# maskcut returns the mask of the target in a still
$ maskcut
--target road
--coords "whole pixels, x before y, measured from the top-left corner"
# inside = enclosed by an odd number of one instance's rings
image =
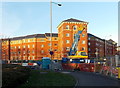
[[[76,85],[77,86],[73,88],[79,88],[77,87],[82,88],[82,86],[91,86],[93,88],[94,87],[99,88],[97,87],[104,88],[102,87],[107,88],[114,88],[112,87],[116,88],[120,88],[120,87],[117,86],[120,86],[117,80],[116,80],[112,78],[108,77],[98,74],[87,72],[82,72],[79,71],[75,72],[64,72],[62,73],[70,74],[75,77],[77,81]]]

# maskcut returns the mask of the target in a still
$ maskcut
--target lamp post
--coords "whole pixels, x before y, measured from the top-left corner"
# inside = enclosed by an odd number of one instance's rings
[[[94,72],[96,72],[96,68],[98,63],[98,48],[96,48],[96,53],[95,51],[96,58],[96,62],[94,58]]]
[[[52,0],[50,2],[50,33],[51,31],[50,36],[50,50],[51,60],[52,58],[53,53],[52,46],[52,3],[59,5],[57,6],[62,6],[62,5],[55,2],[52,2]]]

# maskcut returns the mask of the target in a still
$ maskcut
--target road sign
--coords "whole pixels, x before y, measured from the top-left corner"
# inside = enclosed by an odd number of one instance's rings
[[[50,51],[50,55],[53,55],[55,53],[52,51]]]

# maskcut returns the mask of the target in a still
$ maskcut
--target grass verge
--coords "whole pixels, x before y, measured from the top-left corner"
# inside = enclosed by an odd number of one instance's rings
[[[29,78],[26,83],[21,85],[19,88],[39,88],[43,87],[47,86],[45,87],[52,86],[66,86],[73,87],[75,85],[75,81],[74,77],[68,74],[58,73],[60,72],[47,71],[47,73],[42,73],[38,70],[31,70]]]

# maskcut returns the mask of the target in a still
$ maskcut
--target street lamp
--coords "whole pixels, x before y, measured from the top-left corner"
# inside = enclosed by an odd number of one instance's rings
[[[52,2],[52,0],[50,2],[50,32],[51,30],[50,37],[50,50],[51,60],[52,58],[53,53],[52,48],[52,3],[59,5],[57,6],[62,6],[62,5],[55,2]]]

